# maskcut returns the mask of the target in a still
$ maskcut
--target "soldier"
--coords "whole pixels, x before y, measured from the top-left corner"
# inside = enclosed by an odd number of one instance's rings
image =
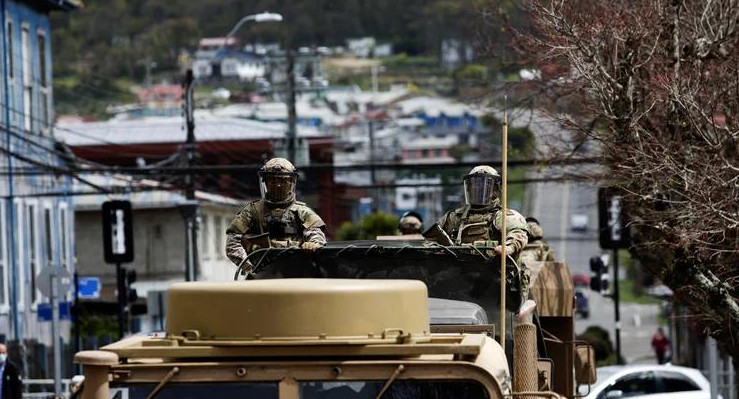
[[[268,235],[269,244],[262,246],[284,247],[299,246],[312,252],[326,244],[326,237],[322,230],[325,224],[321,218],[303,202],[295,201],[295,188],[297,180],[296,168],[285,158],[272,158],[262,168],[259,173],[263,198],[248,203],[241,209],[227,229],[226,252],[229,259],[236,265],[241,265],[248,253],[260,246],[253,241],[249,241],[249,237]]]
[[[402,236],[403,235],[420,235],[422,232],[422,226],[423,220],[420,214],[414,211],[410,211],[403,214],[400,219],[398,228]]]
[[[536,218],[532,217],[527,217],[526,220],[529,230],[528,243],[521,253],[520,261],[525,264],[528,261],[554,261],[554,253],[543,239],[543,230]]]
[[[474,168],[463,178],[466,205],[446,213],[438,222],[440,226],[452,239],[456,244],[471,243],[482,241],[496,241],[500,244],[495,248],[497,253],[502,253],[500,230],[502,219],[499,192],[501,178],[497,171],[489,166],[481,165]],[[528,241],[526,222],[522,215],[512,209],[508,209],[506,217],[507,227],[505,242],[507,253],[517,260],[521,251]]]
[[[501,255],[503,242],[506,246],[506,254],[511,256],[519,266],[518,273],[521,281],[520,304],[527,300],[530,273],[519,261],[520,252],[526,245],[528,241],[528,230],[526,222],[523,216],[514,210],[507,208],[506,221],[506,236],[504,241],[500,233],[503,214],[499,198],[499,192],[501,177],[493,167],[481,165],[473,168],[463,179],[466,205],[446,213],[438,222],[442,229],[458,244],[492,241],[499,243],[494,250]]]
[[[543,239],[543,231],[537,219],[527,216],[526,220],[528,228],[528,244],[523,248],[520,257],[522,288],[522,295],[525,300],[529,297],[530,276],[530,266],[532,261],[554,261],[554,253]]]

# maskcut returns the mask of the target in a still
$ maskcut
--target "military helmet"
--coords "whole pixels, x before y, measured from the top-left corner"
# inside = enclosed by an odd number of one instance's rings
[[[293,164],[285,158],[272,158],[263,166],[259,172],[260,182],[263,197],[270,201],[277,202],[281,202],[293,200],[295,195],[295,188],[297,180],[297,171]]]
[[[398,228],[401,234],[420,234],[422,231],[422,226],[423,220],[420,214],[414,211],[404,212],[399,221],[399,226]]]
[[[526,219],[528,230],[529,240],[543,239],[543,230],[539,222],[536,218],[532,217],[527,217]]]
[[[492,167],[485,165],[480,165],[475,167],[463,178],[465,197],[466,203],[470,205],[488,205],[497,197],[499,190],[501,178],[498,172]]]

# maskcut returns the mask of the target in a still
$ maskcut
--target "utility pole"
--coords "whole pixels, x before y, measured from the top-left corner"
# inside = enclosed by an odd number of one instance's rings
[[[189,170],[193,165],[196,155],[195,126],[193,113],[194,103],[193,99],[194,81],[193,70],[188,68],[183,85],[185,90],[184,112],[186,124],[187,137],[185,147],[186,163],[188,171],[185,177],[184,192],[186,200],[184,203],[179,205],[180,210],[186,225],[186,243],[185,248],[186,252],[185,281],[197,281],[197,261],[198,257],[197,242],[197,214],[198,204],[195,198],[195,187],[193,175]]]
[[[613,297],[615,313],[615,339],[617,359],[617,364],[623,364],[621,354],[621,336],[620,313],[620,303],[619,280],[618,248],[614,248],[613,251],[614,284],[614,290]]]
[[[287,150],[288,160],[296,166],[296,139],[297,135],[296,128],[297,119],[296,108],[295,72],[295,61],[293,52],[291,48],[291,42],[288,40],[286,52],[287,60],[287,68],[286,75],[288,91],[288,99],[287,103],[288,109],[287,144]]]
[[[379,208],[379,196],[378,190],[374,187],[376,186],[375,151],[374,128],[374,124],[372,120],[368,120],[369,146],[369,155],[371,168],[370,169],[370,183],[374,192],[372,196],[372,212],[377,212]]]

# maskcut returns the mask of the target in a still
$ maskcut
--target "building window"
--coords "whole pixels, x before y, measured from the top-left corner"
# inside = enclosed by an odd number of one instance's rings
[[[69,226],[68,219],[68,206],[66,202],[61,202],[59,205],[59,216],[60,220],[59,231],[60,232],[61,266],[67,269],[71,268],[70,267],[70,261],[69,256],[70,252]]]
[[[47,66],[46,35],[44,31],[39,30],[37,33],[37,39],[39,62],[39,117],[40,127],[42,132],[49,132],[50,110],[50,96],[49,83],[47,77]]]
[[[221,259],[225,257],[225,250],[224,246],[223,239],[225,235],[224,218],[215,215],[214,219],[215,225],[213,234],[215,238],[214,242],[215,244],[215,252],[214,259]]]
[[[0,309],[6,308],[8,304],[8,293],[9,287],[8,283],[9,279],[8,270],[8,262],[6,230],[5,222],[7,221],[5,211],[5,201],[0,202]]]
[[[211,227],[211,223],[212,217],[209,215],[203,215],[203,227],[201,236],[203,245],[201,248],[203,257],[205,259],[210,259],[212,254],[211,249],[211,232],[210,234]]]
[[[24,24],[21,30],[21,54],[22,68],[23,102],[24,130],[27,132],[32,132],[32,121],[33,117],[32,104],[32,84],[33,80],[32,67],[32,55],[31,48],[29,27]]]
[[[54,229],[52,210],[50,206],[44,207],[44,240],[46,252],[46,266],[53,266],[54,256],[53,227]]]
[[[8,104],[6,104],[8,109],[14,109],[14,84],[15,72],[14,63],[15,57],[13,35],[13,22],[8,19],[6,26],[7,63],[6,66],[8,81],[7,94]],[[9,116],[10,120],[6,122],[9,128],[14,124],[12,122],[15,118],[15,113],[10,111]]]
[[[25,302],[25,287],[27,283],[27,276],[25,272],[26,268],[26,256],[25,244],[26,240],[24,240],[26,227],[25,222],[25,209],[20,199],[16,199],[13,204],[14,210],[16,230],[15,233],[17,271],[15,286],[18,291],[17,298],[19,307]]]
[[[40,268],[38,227],[37,210],[38,208],[36,203],[29,203],[27,206],[27,215],[28,259],[28,265],[30,276],[31,302],[35,304],[39,300],[40,296],[37,290],[37,284],[36,277]]]

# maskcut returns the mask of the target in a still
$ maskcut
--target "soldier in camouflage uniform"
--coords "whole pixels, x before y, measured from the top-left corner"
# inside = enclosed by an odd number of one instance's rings
[[[520,263],[523,265],[522,270],[522,281],[526,281],[525,287],[524,298],[528,298],[528,290],[530,279],[530,267],[527,266],[533,261],[554,261],[554,253],[543,239],[543,231],[537,219],[527,216],[526,220],[529,232],[528,243],[523,249],[520,256]]]
[[[543,230],[538,221],[538,220],[532,217],[527,217],[526,220],[529,231],[529,235],[528,244],[526,245],[521,253],[521,262],[532,261],[554,261],[554,253],[543,239]]]
[[[473,168],[463,179],[466,205],[446,213],[438,222],[440,226],[452,239],[456,244],[473,243],[483,241],[495,241],[501,244],[500,230],[502,219],[502,215],[499,197],[500,176],[494,168],[484,165]],[[523,216],[514,210],[508,208],[506,217],[507,227],[505,243],[507,247],[505,252],[517,260],[522,248],[528,243],[527,225]],[[503,251],[499,244],[495,249],[499,254]]]
[[[505,241],[506,252],[523,268],[519,262],[519,255],[528,242],[528,228],[524,217],[514,210],[508,208],[506,218],[506,236],[504,242],[501,238],[500,230],[503,216],[499,198],[500,176],[494,168],[484,165],[474,167],[463,179],[466,205],[446,213],[438,222],[440,226],[451,238],[457,245],[461,244],[491,241],[497,242],[496,252],[502,253],[502,245]],[[528,287],[527,272],[520,270],[522,293],[528,295]]]
[[[400,219],[398,229],[401,235],[420,235],[422,232],[422,226],[423,220],[420,214],[414,211],[410,211],[403,214]]]
[[[261,246],[283,247],[299,246],[307,250],[314,251],[326,244],[326,237],[322,230],[325,224],[321,218],[304,203],[295,200],[295,188],[297,180],[296,168],[285,158],[273,158],[267,162],[259,173],[263,198],[248,203],[240,210],[226,231],[226,255],[235,264],[240,266],[248,253],[260,247],[256,240],[250,242],[249,237],[268,235],[269,244]]]

